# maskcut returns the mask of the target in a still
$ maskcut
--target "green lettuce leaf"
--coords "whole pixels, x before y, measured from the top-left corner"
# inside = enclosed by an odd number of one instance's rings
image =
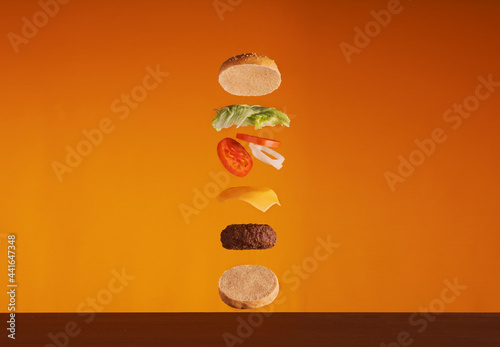
[[[217,131],[236,125],[236,127],[253,125],[256,130],[260,129],[266,126],[270,126],[283,125],[289,127],[290,123],[290,120],[286,114],[274,108],[264,107],[257,105],[253,106],[245,105],[233,105],[224,107],[219,110],[216,109],[217,115],[212,121],[213,126]]]

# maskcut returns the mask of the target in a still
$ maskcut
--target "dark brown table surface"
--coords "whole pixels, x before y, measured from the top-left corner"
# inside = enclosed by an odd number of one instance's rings
[[[500,314],[470,313],[445,313],[428,317],[435,319],[410,318],[413,313],[273,313],[268,315],[245,313],[105,313],[80,315],[71,313],[17,313],[16,318],[16,340],[8,339],[6,330],[8,314],[1,314],[4,325],[0,346],[43,346],[47,347],[62,346],[376,346],[396,347],[401,346],[438,346],[442,347],[475,346],[490,346],[500,347]]]

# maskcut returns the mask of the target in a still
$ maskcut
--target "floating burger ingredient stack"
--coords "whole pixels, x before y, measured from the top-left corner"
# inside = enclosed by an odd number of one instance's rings
[[[278,277],[269,269],[259,265],[240,265],[226,270],[219,279],[219,293],[222,300],[231,307],[242,309],[258,308],[270,304],[277,296],[279,292]],[[239,96],[260,96],[268,94],[277,89],[281,83],[281,75],[275,62],[268,57],[252,53],[247,53],[230,58],[223,63],[219,72],[219,83],[228,93]],[[232,105],[221,108],[211,123],[217,131],[233,126],[240,127],[253,126],[255,130],[268,126],[290,126],[290,120],[286,114],[271,107],[243,105]],[[230,224],[221,233],[221,243],[224,248],[230,250],[257,250],[270,249],[276,244],[277,235],[271,226],[264,224]],[[224,138],[217,146],[218,156],[223,166],[232,174],[238,177],[244,177],[251,171],[253,164],[252,157],[241,143],[231,138]],[[280,205],[277,195],[272,189],[266,187],[238,186],[226,189],[217,197],[220,202],[235,199],[244,201],[265,213],[274,204]],[[279,170],[282,166],[285,158],[274,149],[281,147],[280,141],[238,133],[236,138],[248,144],[253,157]]]

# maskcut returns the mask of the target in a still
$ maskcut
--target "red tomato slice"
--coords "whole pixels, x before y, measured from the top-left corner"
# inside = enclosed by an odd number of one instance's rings
[[[245,149],[242,145],[235,140],[231,138],[225,138],[218,143],[217,149],[218,155],[221,162],[226,169],[232,174],[239,177],[242,177],[248,174],[252,167],[253,163],[252,159],[250,155]]]
[[[236,137],[241,140],[263,146],[276,148],[280,147],[281,142],[280,141],[264,138],[249,135],[238,133],[237,133]]]

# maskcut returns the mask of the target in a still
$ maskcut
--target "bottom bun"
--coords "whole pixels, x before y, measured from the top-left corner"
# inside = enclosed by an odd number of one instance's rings
[[[240,309],[249,309],[262,307],[273,302],[279,293],[279,285],[277,276],[272,271],[265,267],[257,265],[242,265],[227,269],[219,279],[219,294],[223,302],[232,307]]]

